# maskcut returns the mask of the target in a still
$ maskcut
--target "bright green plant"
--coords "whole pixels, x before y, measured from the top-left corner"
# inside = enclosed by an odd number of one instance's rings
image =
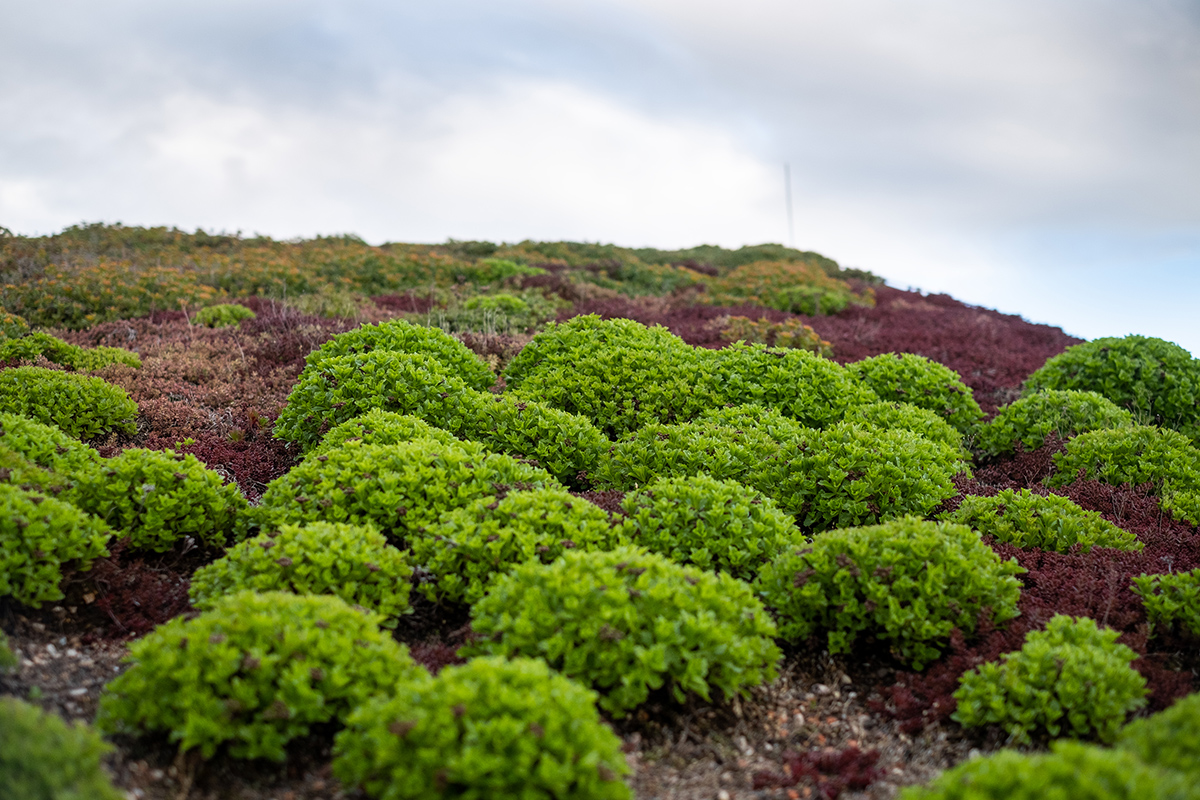
[[[101,379],[36,367],[21,367],[0,371],[0,412],[16,413],[59,428],[76,439],[87,440],[106,433],[117,432],[132,435],[136,433],[137,405],[124,390]]]
[[[482,498],[494,499],[516,489],[562,487],[546,471],[520,462],[510,456],[488,453],[474,442],[448,446],[426,438],[396,445],[370,445],[350,441],[328,453],[308,459],[268,485],[260,505],[245,520],[250,533],[284,524],[323,521],[374,525],[395,544],[402,544],[411,533],[435,522],[442,513]]]
[[[171,549],[178,540],[186,536],[208,546],[222,546],[234,528],[237,517],[248,505],[235,484],[226,484],[218,473],[208,469],[194,456],[174,452],[131,448],[104,462],[102,468],[83,474],[66,496],[71,502],[109,524],[122,536],[128,536],[132,549],[162,552]]]
[[[757,593],[776,614],[782,638],[799,642],[824,631],[831,654],[848,652],[860,637],[871,636],[890,643],[894,656],[918,669],[940,656],[955,627],[968,635],[975,631],[981,615],[987,614],[996,625],[1017,616],[1021,584],[1015,576],[1025,571],[1014,560],[1004,561],[967,526],[949,523],[936,523],[909,517],[879,525],[835,530],[818,536],[810,545],[789,550],[761,570],[755,585]]]
[[[1002,662],[988,662],[960,677],[960,687],[954,694],[958,706],[952,717],[966,727],[1000,724],[1014,742],[1029,744],[1032,733],[1044,731],[1051,736],[1092,737],[1111,743],[1130,713],[1145,705],[1146,681],[1130,664],[1137,656],[1132,649],[1117,643],[1118,631],[1098,628],[1094,620],[1058,614],[1048,622],[1045,630],[1027,633],[1022,650],[1002,655]]]
[[[1037,495],[1024,488],[1018,491],[1006,489],[991,497],[966,495],[956,510],[938,515],[940,519],[967,525],[984,535],[1025,548],[1036,548],[1064,553],[1078,544],[1082,552],[1089,552],[1093,546],[1136,551],[1145,546],[1132,534],[1108,522],[1097,512],[1085,510],[1067,498],[1056,495]]]
[[[1130,753],[1147,765],[1187,773],[1193,784],[1200,775],[1200,693],[1194,693],[1176,701],[1170,707],[1153,715],[1132,721],[1119,732],[1116,745],[1117,749]]]
[[[761,566],[771,561],[786,549],[803,542],[793,518],[779,509],[773,501],[759,492],[734,481],[723,481],[702,474],[688,477],[658,479],[625,496],[622,506],[626,516],[621,525],[624,535],[633,543],[683,564],[692,564],[703,569],[724,571],[742,580],[752,580]]]
[[[422,567],[430,577],[418,588],[431,600],[448,599],[472,604],[484,595],[492,578],[516,564],[535,559],[548,564],[569,549],[612,549],[620,540],[620,533],[611,526],[606,512],[589,502],[575,497],[560,488],[514,492],[499,500],[481,499],[464,508],[455,509],[444,514],[437,524],[426,527],[409,541],[414,562]]]
[[[962,434],[938,414],[928,409],[904,402],[888,402],[882,401],[857,408],[853,411],[852,418],[857,424],[885,429],[909,430],[945,447],[954,458],[969,460],[970,455],[963,443]],[[969,471],[967,464],[963,463],[959,471]]]
[[[931,410],[938,414],[965,436],[971,435],[984,416],[969,387],[963,383],[958,373],[939,363],[919,355],[886,353],[846,365],[849,372],[865,385],[870,387],[884,401],[903,402]]]
[[[20,338],[28,334],[30,329],[28,324],[25,319],[18,315],[4,310],[0,310],[0,338]]]
[[[979,429],[974,447],[982,456],[995,457],[1013,453],[1019,441],[1027,451],[1042,447],[1048,435],[1053,433],[1064,440],[1081,433],[1098,430],[1129,427],[1134,422],[1131,414],[1095,392],[1071,390],[1044,390],[1027,395],[1000,409],[997,415]]]
[[[95,449],[64,433],[61,429],[17,414],[0,413],[0,446],[10,449],[36,467],[56,474],[68,481],[73,477],[94,471],[103,461]]]
[[[41,355],[51,362],[76,370],[88,371],[100,369],[111,364],[120,364],[140,368],[141,362],[137,354],[120,348],[110,347],[82,348],[41,332],[35,332],[20,338],[0,338],[0,362],[19,361],[32,361]]]
[[[194,318],[196,324],[202,325],[212,328],[236,326],[242,320],[256,318],[256,313],[248,307],[238,304],[218,304],[201,308],[196,314]]]
[[[399,616],[408,611],[411,571],[408,555],[387,544],[386,540],[374,527],[322,522],[316,522],[304,526],[286,525],[243,542],[228,550],[222,558],[196,571],[191,580],[189,595],[194,606],[202,610],[212,608],[222,597],[244,589],[259,591],[285,591],[297,594],[330,594],[379,614],[387,627],[394,627]]]
[[[810,326],[806,325],[798,318],[791,318],[775,324],[763,316],[756,321],[744,316],[729,316],[718,320],[721,326],[721,336],[727,340],[754,343],[761,343],[771,347],[803,349],[827,357],[832,356],[833,350],[831,343],[821,338]]]
[[[1185,349],[1162,339],[1132,335],[1121,338],[1105,337],[1070,347],[1064,352],[1050,359],[1027,379],[1023,390],[1027,393],[1050,389],[1071,389],[1097,392],[1133,414],[1138,423],[1157,425],[1177,430],[1196,440],[1200,437],[1200,363]]]
[[[375,325],[365,325],[334,337],[308,356],[306,372],[318,367],[331,358],[380,351],[427,356],[442,366],[442,372],[455,377],[474,389],[485,390],[493,385],[495,377],[487,365],[464,345],[444,331],[431,327],[416,325],[398,319]]]
[[[1171,628],[1177,624],[1196,636],[1200,636],[1200,568],[1188,572],[1165,574],[1146,574],[1133,578],[1132,591],[1141,598],[1151,624],[1156,627]]]
[[[717,401],[708,405],[736,405],[753,404],[775,409],[806,426],[821,428],[842,420],[850,410],[879,400],[872,390],[861,385],[840,365],[819,355],[802,350],[771,348],[761,345],[736,343],[717,351],[700,351],[705,367],[705,377]]]
[[[650,690],[666,686],[681,703],[690,692],[709,700],[714,689],[727,698],[774,678],[781,653],[773,641],[775,626],[748,586],[732,577],[674,564],[664,557],[625,546],[608,552],[568,552],[550,565],[530,560],[494,580],[489,593],[472,606],[472,627],[481,637],[464,649],[465,654],[541,657],[553,668],[600,691],[600,705],[619,718],[648,698]]]
[[[380,616],[354,609],[335,596],[245,591],[223,598],[211,609],[192,619],[175,618],[129,646],[129,670],[108,684],[100,701],[97,725],[106,733],[166,732],[182,753],[197,747],[205,758],[211,758],[223,743],[234,757],[285,760],[285,745],[319,723],[344,720],[350,711],[373,695],[390,692],[406,681],[428,680],[428,674],[410,658],[407,649],[379,630]]]
[[[741,404],[724,406],[707,410],[698,416],[694,422],[711,424],[735,429],[740,431],[751,430],[765,434],[771,439],[780,443],[810,433],[811,429],[796,420],[786,416],[777,409],[755,404]]]
[[[334,774],[347,786],[361,786],[368,796],[385,800],[433,800],[450,797],[473,798],[517,797],[583,800],[625,800],[633,795],[620,777],[630,771],[621,752],[621,741],[600,719],[595,707],[595,693],[552,671],[540,660],[520,658],[512,660],[479,657],[464,665],[444,668],[431,682],[403,685],[393,697],[375,697],[353,713],[335,742]]]
[[[1026,753],[1007,749],[966,761],[940,775],[928,787],[907,787],[900,792],[900,800],[1191,800],[1196,796],[1178,774],[1151,768],[1130,754],[1068,740],[1059,740],[1052,743],[1050,753]]]
[[[111,365],[122,365],[141,369],[142,363],[137,353],[121,348],[105,346],[99,346],[91,348],[80,348],[70,366],[74,369],[82,371],[95,371]]]
[[[436,427],[417,417],[378,409],[372,410],[339,424],[322,437],[319,444],[307,454],[308,459],[323,454],[348,442],[354,441],[369,444],[389,445],[409,442],[419,439],[430,439],[445,445],[463,445],[463,440],[446,431]]]
[[[89,569],[93,559],[108,555],[106,544],[112,532],[104,523],[67,503],[0,482],[0,597],[11,596],[20,603],[39,609],[42,603],[62,599],[64,595],[59,587],[63,566],[69,564],[80,570]]]
[[[472,263],[463,263],[455,266],[456,275],[469,282],[483,284],[497,283],[513,277],[542,275],[546,274],[546,270],[536,267],[532,267],[501,258],[484,258]]]
[[[123,800],[127,796],[113,786],[101,763],[103,756],[113,748],[81,721],[69,724],[59,716],[12,697],[0,697],[0,797],[4,800]]]

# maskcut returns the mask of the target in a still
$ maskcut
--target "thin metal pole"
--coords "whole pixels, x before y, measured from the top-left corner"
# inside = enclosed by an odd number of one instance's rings
[[[784,166],[785,190],[786,207],[788,231],[788,246],[794,248],[795,244],[794,239],[793,211],[790,170],[790,165],[786,162]]]

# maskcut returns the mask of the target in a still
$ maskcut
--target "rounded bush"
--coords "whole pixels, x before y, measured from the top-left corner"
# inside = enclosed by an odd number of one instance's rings
[[[821,428],[843,420],[849,410],[875,402],[879,399],[872,390],[861,385],[839,364],[814,353],[802,350],[767,347],[763,345],[736,343],[720,350],[702,351],[706,378],[717,397],[716,405],[729,404],[734,405],[755,404],[774,409],[806,426]]]
[[[311,450],[331,428],[375,409],[415,416],[453,433],[461,429],[471,415],[462,397],[471,391],[463,381],[449,374],[437,360],[428,355],[376,350],[364,354],[328,357],[307,366],[289,396],[285,407],[277,419],[274,430],[276,437],[299,444],[304,452]]]
[[[57,715],[11,697],[0,697],[0,774],[3,778],[0,795],[7,800],[123,800],[127,796],[113,786],[101,763],[102,757],[113,748],[81,721],[70,725]]]
[[[919,355],[888,353],[861,360],[847,365],[847,370],[861,382],[872,389],[884,401],[903,402],[934,411],[965,436],[972,433],[984,416],[969,387],[963,383],[958,373],[939,363]]]
[[[879,525],[835,530],[820,535],[809,545],[789,550],[761,570],[754,589],[775,612],[782,638],[797,642],[825,631],[830,653],[848,652],[860,637],[871,636],[890,643],[893,655],[919,670],[940,656],[954,628],[972,634],[985,611],[996,625],[1017,616],[1021,584],[1014,576],[1025,571],[1014,560],[1004,561],[973,531],[964,525],[931,522],[910,517]]]
[[[332,594],[353,605],[362,606],[382,616],[385,627],[395,627],[397,617],[408,610],[412,571],[406,554],[387,544],[386,539],[373,527],[320,522],[303,526],[287,525],[234,546],[220,559],[197,570],[191,580],[189,595],[194,606],[202,610],[211,608],[223,597],[244,589],[259,591],[284,591],[296,594]]]
[[[699,415],[694,422],[731,428],[741,431],[750,430],[765,434],[771,439],[780,443],[808,433],[811,429],[792,418],[786,416],[778,409],[756,404],[741,404],[739,405],[727,405],[707,410]]]
[[[816,531],[874,523],[909,514],[926,515],[942,501],[957,494],[952,479],[962,465],[954,453],[920,435],[906,430],[883,430],[845,422],[784,443],[772,458],[743,481],[774,498],[784,510],[795,515],[804,529]]]
[[[431,440],[419,440],[397,445],[369,445],[351,442],[322,455],[309,458],[269,484],[256,511],[247,521],[250,528],[323,521],[374,525],[395,544],[402,544],[411,533],[434,522],[445,512],[483,498],[494,499],[516,489],[562,487],[546,471],[524,464],[509,456],[487,453],[478,444],[444,445]]]
[[[1158,338],[1131,335],[1122,338],[1106,337],[1070,347],[1060,354],[1051,358],[1028,378],[1024,386],[1025,393],[1054,389],[1069,389],[1097,392],[1133,414],[1139,423],[1157,425],[1178,430],[1195,440],[1200,438],[1200,363],[1184,348]]]
[[[733,578],[675,564],[659,555],[624,546],[609,552],[568,552],[548,566],[534,560],[517,566],[493,582],[489,592],[471,607],[472,629],[481,636],[460,653],[542,657],[555,669],[600,691],[601,706],[619,718],[647,699],[651,690],[666,686],[681,703],[690,692],[710,701],[713,688],[726,698],[774,678],[781,653],[773,641],[776,626],[745,584]]]
[[[208,469],[194,455],[137,448],[131,448],[104,462],[101,469],[83,474],[65,497],[83,510],[103,520],[116,530],[119,536],[128,535],[132,549],[166,552],[180,539],[187,535],[208,546],[222,546],[247,503],[235,484],[226,484],[218,473]]]
[[[954,458],[969,459],[970,455],[963,443],[962,434],[934,411],[905,402],[888,402],[883,401],[856,408],[853,413],[853,420],[856,424],[890,430],[895,429],[911,431],[945,447]]]
[[[182,752],[199,747],[203,758],[211,758],[223,743],[234,757],[284,760],[288,741],[308,733],[313,724],[344,720],[350,711],[375,694],[389,693],[405,681],[428,680],[428,674],[409,657],[407,649],[380,631],[378,615],[356,610],[335,596],[245,591],[220,599],[213,608],[192,619],[175,618],[130,645],[129,669],[107,685],[100,701],[97,725],[107,733],[166,732]]]
[[[1111,743],[1124,723],[1129,713],[1145,705],[1146,681],[1130,664],[1138,656],[1129,648],[1116,642],[1119,632],[1098,627],[1094,620],[1058,614],[1051,619],[1044,631],[1030,631],[1021,650],[1003,655],[1001,662],[988,662],[960,676],[960,686],[954,696],[959,706],[951,717],[967,727],[1000,724],[1012,740],[1026,745],[1032,741],[1031,733],[1043,731],[1054,737],[1065,735],[1073,738],[1092,737]]]
[[[595,707],[595,693],[550,670],[543,661],[532,659],[477,658],[464,665],[445,667],[431,682],[403,685],[393,697],[376,697],[355,711],[335,741],[333,771],[345,786],[361,786],[368,796],[385,800],[431,800],[448,797],[480,798],[501,797],[604,799],[622,800],[633,795],[620,776],[629,772],[618,738],[600,719]]]
[[[11,596],[19,602],[37,609],[42,603],[62,599],[64,595],[58,586],[63,579],[62,568],[67,563],[84,570],[90,568],[92,559],[109,555],[106,544],[112,532],[105,524],[68,503],[9,485],[0,483],[0,597]]]
[[[965,496],[956,511],[939,514],[939,519],[967,525],[984,535],[1025,548],[1033,548],[1064,553],[1077,545],[1086,553],[1094,546],[1130,551],[1142,550],[1144,546],[1134,535],[1108,522],[1097,512],[1085,510],[1067,498],[1056,495],[1037,495],[1024,488],[1018,491],[1007,489],[991,497]]]
[[[103,460],[95,449],[68,435],[58,428],[17,414],[0,413],[0,446],[10,449],[37,467],[56,474],[68,482],[74,477],[96,470]]]
[[[4,310],[0,310],[0,338],[19,338],[28,334],[30,330],[28,323],[23,317]]]
[[[93,371],[114,364],[121,364],[137,368],[141,368],[141,360],[136,353],[120,348],[103,346],[92,348],[82,348],[41,332],[36,332],[20,338],[0,339],[0,362],[32,361],[41,356],[53,363],[62,365],[74,370]]]
[[[1146,574],[1133,578],[1132,591],[1141,598],[1152,628],[1171,628],[1177,625],[1200,638],[1200,567],[1191,571],[1165,574]]]
[[[1172,706],[1149,717],[1134,720],[1124,727],[1118,735],[1116,746],[1119,750],[1129,753],[1148,765],[1190,774],[1190,780],[1194,782],[1200,775],[1200,693],[1193,693],[1175,702]]]
[[[105,346],[99,346],[91,348],[80,348],[74,357],[74,361],[70,364],[71,368],[82,371],[95,371],[111,365],[121,365],[139,369],[142,365],[141,359],[137,353],[122,348]]]
[[[448,512],[437,522],[411,538],[410,546],[414,563],[419,564],[430,577],[418,588],[431,600],[448,599],[472,604],[484,595],[491,580],[516,564],[535,559],[548,564],[569,549],[611,549],[619,542],[619,531],[614,531],[606,511],[561,489],[547,488],[538,490],[514,492],[497,501],[487,498]]]
[[[417,417],[378,409],[372,410],[339,424],[322,437],[319,444],[309,453],[308,458],[325,453],[350,441],[356,441],[366,444],[391,445],[409,442],[419,439],[430,439],[445,445],[460,445],[464,442],[449,432],[436,427]]]
[[[132,435],[136,433],[137,405],[124,390],[101,379],[37,367],[20,367],[0,371],[0,411],[19,414],[43,423],[56,426],[72,437],[83,440],[114,432]]]
[[[1095,392],[1071,390],[1045,390],[1029,394],[1000,409],[996,416],[980,428],[975,441],[976,451],[987,457],[998,457],[1014,452],[1019,441],[1027,451],[1043,447],[1047,436],[1052,433],[1064,440],[1079,434],[1097,430],[1128,427],[1134,423],[1131,414]]]
[[[397,319],[375,325],[368,324],[334,337],[308,356],[306,370],[318,367],[330,359],[350,355],[360,355],[375,351],[428,356],[439,364],[443,372],[464,382],[467,386],[479,390],[488,390],[495,382],[495,376],[484,361],[459,341],[440,329],[412,324],[403,320]]]
[[[248,307],[238,304],[217,304],[203,308],[196,312],[194,319],[196,323],[211,328],[236,326],[242,320],[256,318],[256,313]]]
[[[757,491],[734,481],[722,481],[703,474],[690,477],[659,479],[626,496],[621,505],[627,515],[620,525],[628,541],[682,564],[690,564],[706,570],[723,571],[743,580],[752,580],[761,566],[771,561],[786,549],[803,541],[793,518],[779,509],[774,502]]]
[[[1184,800],[1190,796],[1189,789],[1178,776],[1148,766],[1129,754],[1072,741],[1053,741],[1050,753],[1025,753],[1007,749],[966,761],[940,775],[927,787],[907,787],[900,792],[900,800]]]

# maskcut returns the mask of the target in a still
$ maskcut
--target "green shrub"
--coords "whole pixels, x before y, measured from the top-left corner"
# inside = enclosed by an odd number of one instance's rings
[[[57,715],[11,697],[0,697],[0,798],[7,800],[124,800],[126,795],[114,788],[101,763],[102,759],[112,748],[82,722],[69,724]]]
[[[774,678],[781,653],[772,640],[776,626],[745,584],[731,577],[675,564],[662,556],[624,547],[608,552],[568,552],[550,565],[531,560],[494,580],[488,594],[472,606],[472,628],[481,637],[460,653],[543,657],[551,667],[600,691],[600,705],[618,718],[647,699],[651,690],[666,686],[681,703],[689,692],[709,700],[714,688],[727,698]]]
[[[1121,338],[1102,338],[1070,347],[1064,352],[1050,359],[1027,379],[1023,390],[1028,393],[1049,389],[1071,389],[1097,392],[1133,414],[1139,423],[1157,425],[1178,430],[1195,440],[1200,438],[1200,364],[1183,348],[1161,339],[1132,335]]]
[[[509,390],[516,390],[528,376],[569,363],[577,357],[590,354],[610,347],[621,347],[675,354],[690,352],[691,348],[663,326],[648,327],[628,319],[603,320],[596,314],[576,316],[563,323],[551,323],[517,354],[504,371],[504,377]]]
[[[448,511],[437,523],[426,528],[410,540],[413,558],[431,577],[418,588],[431,600],[447,599],[471,603],[482,597],[492,579],[516,564],[535,559],[548,564],[569,549],[611,549],[620,541],[619,532],[612,528],[607,513],[591,502],[574,497],[563,489],[548,488],[539,490],[514,492],[499,500],[481,499],[466,507]]]
[[[842,423],[783,443],[777,454],[744,481],[776,500],[784,510],[795,515],[803,528],[814,531],[874,523],[910,514],[925,516],[942,501],[956,494],[952,478],[962,465],[952,452],[920,435],[906,430],[885,430],[848,423]]]
[[[18,658],[9,645],[7,637],[1,629],[0,632],[0,674],[18,666]]]
[[[182,537],[189,536],[207,546],[222,546],[234,528],[237,517],[248,505],[235,484],[225,484],[219,474],[206,468],[195,456],[166,451],[131,448],[104,462],[102,468],[83,474],[66,497],[77,506],[103,520],[123,535],[128,535],[131,549],[166,552]]]
[[[428,324],[450,333],[465,332],[481,333],[487,335],[523,333],[538,327],[557,314],[559,306],[535,290],[526,293],[520,297],[505,293],[472,296],[459,304],[453,303],[444,309],[438,308],[432,309],[426,317]]]
[[[751,430],[763,433],[773,440],[780,443],[807,434],[812,430],[774,408],[755,404],[725,405],[707,410],[700,414],[694,422],[733,428],[740,431]]]
[[[1128,427],[1133,424],[1131,414],[1095,392],[1070,390],[1045,390],[1030,394],[1000,409],[996,416],[980,428],[975,443],[976,451],[989,458],[1014,453],[1018,440],[1028,452],[1043,446],[1048,435],[1053,433],[1064,440],[1081,433],[1098,430]]]
[[[1177,624],[1196,636],[1200,636],[1200,568],[1188,572],[1165,574],[1146,574],[1133,578],[1132,591],[1141,598],[1152,626],[1170,628]]]
[[[88,371],[97,370],[112,364],[120,364],[140,368],[141,362],[137,354],[120,348],[110,347],[82,348],[41,332],[35,332],[21,338],[0,338],[0,362],[17,361],[33,361],[40,355],[52,362],[76,370]]]
[[[9,485],[0,483],[0,597],[11,596],[19,602],[38,609],[42,603],[64,598],[59,586],[62,579],[62,567],[67,564],[83,570],[89,569],[92,559],[108,555],[106,544],[112,532],[105,524],[68,503]]]
[[[764,344],[771,347],[803,349],[827,357],[833,356],[833,349],[831,343],[821,338],[810,325],[805,325],[799,318],[791,318],[775,324],[763,316],[756,321],[744,316],[728,316],[717,320],[721,327],[720,333],[723,338],[732,341]]]
[[[363,354],[328,357],[306,368],[288,397],[287,404],[277,419],[274,431],[276,437],[297,443],[306,452],[317,445],[325,433],[340,424],[375,409],[415,416],[455,434],[470,418],[470,411],[464,398],[471,390],[463,381],[448,374],[440,363],[430,355],[375,350]]]
[[[906,430],[920,435],[931,441],[944,446],[954,459],[970,459],[970,454],[964,445],[962,434],[935,412],[904,402],[886,402],[882,401],[854,409],[852,416],[854,422],[861,425],[891,430]],[[967,464],[963,463],[959,471],[969,471]]]
[[[350,604],[364,607],[380,615],[385,620],[384,627],[394,627],[398,616],[408,611],[411,574],[408,555],[387,544],[386,540],[374,527],[318,522],[303,526],[287,525],[234,546],[220,559],[195,571],[188,591],[193,605],[201,610],[212,608],[222,597],[244,589],[259,591],[283,591],[299,594],[333,594]]]
[[[1072,741],[1060,740],[1052,743],[1050,753],[1024,753],[1013,750],[1001,750],[989,755],[969,760],[943,773],[927,787],[907,787],[900,792],[900,800],[1186,800],[1194,796],[1178,775],[1151,768],[1129,754]]]
[[[107,733],[167,732],[182,753],[198,746],[204,758],[211,758],[221,744],[228,744],[230,754],[238,758],[267,758],[283,761],[286,743],[308,733],[313,724],[344,720],[348,713],[372,695],[389,692],[405,681],[429,679],[408,654],[407,649],[379,630],[379,616],[354,609],[338,598],[325,595],[296,595],[284,592],[257,593],[248,590],[220,599],[213,608],[192,619],[175,618],[130,645],[129,670],[108,684],[100,701],[97,725]]]
[[[17,414],[0,413],[0,446],[10,449],[36,467],[62,476],[64,484],[74,477],[94,471],[103,461],[95,449],[66,434],[60,429]]]
[[[1128,714],[1145,705],[1146,681],[1130,664],[1137,656],[1132,649],[1117,643],[1118,631],[1098,628],[1094,620],[1058,614],[1049,621],[1045,630],[1027,633],[1022,650],[1002,655],[1002,662],[988,662],[960,677],[960,688],[954,693],[958,706],[952,717],[966,727],[1000,724],[1012,740],[1026,745],[1034,732],[1046,731],[1050,736],[1093,737],[1110,743],[1124,724]]]
[[[1035,548],[1064,553],[1078,544],[1082,552],[1089,552],[1093,546],[1136,551],[1145,546],[1132,534],[1108,522],[1098,512],[1086,511],[1067,498],[1056,495],[1037,495],[1024,488],[1017,492],[1007,489],[992,497],[965,496],[956,511],[939,514],[940,519],[967,525],[984,535],[1025,548]]]
[[[77,439],[86,440],[112,432],[135,435],[138,407],[123,389],[95,377],[89,377],[37,367],[21,367],[0,371],[0,412],[16,413],[46,424],[53,425]]]
[[[308,458],[323,454],[350,441],[382,445],[399,444],[421,439],[430,439],[445,445],[463,445],[463,440],[415,416],[399,414],[379,409],[372,410],[339,424],[322,437],[318,445],[308,453]]]
[[[802,350],[771,348],[762,345],[736,343],[717,351],[701,351],[705,366],[704,375],[718,401],[707,405],[760,405],[775,409],[806,426],[820,428],[841,421],[850,410],[879,400],[873,391],[860,385],[841,365],[816,354]]]
[[[29,326],[25,319],[16,314],[0,309],[0,338],[20,338],[26,336],[30,330]]]
[[[306,373],[332,358],[381,351],[427,356],[438,363],[444,373],[455,377],[474,389],[486,390],[494,384],[495,376],[484,362],[463,344],[445,332],[436,328],[417,325],[398,319],[375,325],[369,324],[336,336],[307,357]]]
[[[561,487],[550,474],[505,455],[487,453],[477,444],[447,445],[425,439],[397,445],[372,445],[349,442],[322,455],[308,459],[268,485],[259,507],[245,520],[252,534],[255,528],[320,521],[373,524],[394,543],[401,545],[412,532],[435,522],[445,511],[466,506],[478,499],[499,497],[514,489]]]
[[[938,657],[955,627],[967,634],[974,632],[982,614],[998,624],[1016,617],[1021,584],[1014,576],[1025,571],[1013,560],[1003,561],[969,527],[950,523],[936,523],[910,517],[879,525],[835,530],[818,536],[810,545],[790,550],[762,569],[755,585],[757,593],[776,614],[782,638],[796,642],[826,631],[830,653],[847,653],[862,635],[890,642],[893,655],[919,670]]]
[[[335,742],[334,773],[345,786],[363,786],[368,796],[384,800],[504,797],[604,799],[622,800],[633,795],[619,776],[629,772],[618,737],[601,721],[595,707],[595,693],[550,670],[543,661],[530,659],[477,658],[464,665],[446,667],[429,683],[404,685],[392,698],[376,697],[355,711]]]
[[[140,369],[142,365],[141,360],[137,353],[122,348],[102,346],[91,348],[81,348],[70,366],[74,369],[82,371],[95,371],[111,365],[122,365]]]
[[[256,313],[248,307],[238,304],[219,304],[201,308],[196,314],[194,318],[196,324],[202,325],[212,328],[236,326],[242,320],[256,318]]]
[[[940,415],[964,436],[971,435],[984,416],[969,387],[963,383],[958,373],[939,363],[919,355],[887,353],[865,359],[847,365],[847,370],[865,385],[870,387],[884,401],[903,402],[931,410]]]
[[[1175,702],[1172,706],[1149,717],[1133,720],[1118,733],[1117,748],[1133,755],[1147,765],[1187,773],[1193,783],[1200,774],[1200,693],[1193,693]]]
[[[723,571],[743,580],[752,580],[760,568],[789,547],[803,541],[792,517],[780,510],[773,501],[755,490],[733,481],[723,481],[702,474],[689,477],[665,478],[650,482],[638,491],[626,495],[622,503],[626,516],[621,526],[629,541],[681,564],[691,564],[706,570]]]
[[[496,258],[484,258],[472,263],[465,263],[456,265],[456,277],[469,282],[483,284],[497,283],[513,277],[542,275],[547,273],[544,269],[528,266],[504,259]]]

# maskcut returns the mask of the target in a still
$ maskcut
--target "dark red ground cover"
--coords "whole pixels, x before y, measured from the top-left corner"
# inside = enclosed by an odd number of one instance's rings
[[[825,800],[833,800],[847,790],[862,790],[883,776],[883,771],[876,766],[880,756],[876,750],[864,751],[852,746],[841,750],[831,748],[813,749],[803,752],[792,751],[785,753],[783,759],[784,773],[765,771],[756,773],[752,779],[753,789],[758,790],[768,788],[783,788],[795,786],[805,779],[816,784],[819,796]]]

